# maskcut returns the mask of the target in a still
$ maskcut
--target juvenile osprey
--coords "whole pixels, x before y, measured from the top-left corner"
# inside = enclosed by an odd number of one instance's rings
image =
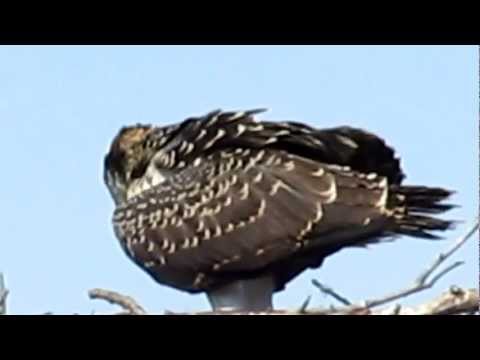
[[[161,127],[138,125],[122,128],[113,141],[105,158],[104,179],[116,205],[113,217],[114,231],[127,255],[159,283],[190,293],[206,292],[213,309],[259,310],[270,308],[273,294],[284,289],[287,283],[307,269],[320,267],[325,258],[346,247],[363,246],[402,235],[431,239],[438,237],[431,231],[446,230],[452,223],[433,216],[450,209],[452,205],[440,203],[452,193],[442,188],[400,185],[404,176],[393,150],[379,137],[363,130],[349,127],[318,129],[300,123],[259,121],[253,117],[264,110],[225,112],[218,110],[197,118],[189,118],[177,124]]]

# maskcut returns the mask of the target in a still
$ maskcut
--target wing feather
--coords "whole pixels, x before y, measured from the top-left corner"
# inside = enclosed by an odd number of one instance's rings
[[[234,162],[227,154],[216,153],[204,161],[202,167],[196,168],[196,175],[188,174],[191,181],[183,186],[165,184],[144,192],[120,210],[124,215],[117,214],[116,226],[121,228],[120,232],[126,234],[124,238],[136,238],[143,227],[146,242],[133,242],[131,248],[132,255],[139,264],[149,264],[148,269],[155,277],[165,282],[174,282],[178,286],[179,280],[186,289],[193,289],[196,277],[201,273],[213,277],[224,272],[242,272],[255,271],[283,258],[300,248],[306,234],[320,221],[322,214],[321,205],[331,202],[336,193],[335,177],[326,171],[320,177],[312,174],[320,168],[318,164],[282,152],[250,151],[242,158],[237,155]],[[131,207],[138,208],[141,203],[147,223],[140,226],[126,215]],[[210,166],[224,171],[203,171]],[[147,201],[151,196],[160,200],[156,202]],[[208,286],[197,282],[194,287]],[[237,166],[236,162],[242,162],[242,167]],[[204,277],[208,282],[209,276]]]

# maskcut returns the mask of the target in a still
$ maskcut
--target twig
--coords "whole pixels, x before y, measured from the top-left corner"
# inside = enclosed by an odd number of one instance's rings
[[[470,230],[464,235],[457,239],[451,247],[445,252],[438,255],[433,263],[424,271],[420,275],[412,285],[402,290],[397,291],[379,299],[365,301],[364,306],[370,308],[388,303],[410,295],[430,288],[434,286],[438,280],[457,267],[463,264],[463,262],[458,261],[443,270],[429,281],[427,280],[437,268],[466,242],[479,228],[479,219],[477,219]]]
[[[323,308],[291,310],[275,310],[256,312],[228,311],[207,311],[192,313],[177,313],[165,310],[164,315],[298,315],[302,314],[309,315],[391,315],[439,315],[462,314],[470,314],[479,312],[479,294],[477,289],[470,289],[464,290],[457,287],[451,287],[450,289],[431,301],[414,307],[407,307],[397,304],[386,309],[374,310],[360,306],[349,306],[341,308],[331,308],[327,309]],[[114,314],[116,315],[132,315],[132,309],[127,310]],[[124,299],[129,297],[118,294],[114,292],[103,290],[100,291],[119,296]],[[119,302],[111,300],[111,295],[108,295],[108,299],[103,296],[101,298],[117,304]],[[141,310],[145,314],[144,310],[140,308]],[[306,300],[303,305],[307,302]]]
[[[243,312],[239,311],[225,312],[214,312],[210,311],[194,313],[167,313],[170,315],[222,315],[226,314],[231,315],[297,315],[301,314],[312,315],[343,315],[347,314],[352,315],[443,315],[460,314],[468,314],[478,312],[479,296],[478,290],[474,289],[463,290],[458,288],[451,288],[436,298],[424,304],[413,307],[407,307],[396,304],[395,306],[380,310],[373,310],[365,307],[361,308],[346,307],[342,309],[326,309],[322,308],[306,310],[302,313],[298,311],[278,310],[274,310],[262,312]],[[346,313],[346,309],[351,309],[347,312]]]
[[[312,283],[323,292],[335,298],[346,306],[342,308],[326,310],[320,310],[322,314],[360,314],[365,312],[370,313],[372,308],[403,298],[415,293],[431,288],[444,276],[451,271],[465,262],[458,261],[448,266],[429,280],[429,278],[440,265],[453,254],[478,230],[480,219],[477,218],[471,229],[453,243],[453,245],[444,252],[439,254],[431,265],[419,275],[412,285],[404,289],[392,293],[379,299],[367,300],[360,304],[353,304],[330,288],[322,284],[316,280],[312,280]],[[390,313],[402,313],[404,309],[400,305],[396,305],[393,309],[389,309]]]
[[[463,264],[463,262],[456,262],[445,269],[430,281],[419,284],[416,282],[412,285],[404,289],[399,290],[385,296],[381,298],[373,300],[368,300],[364,301],[364,307],[371,308],[391,302],[411,295],[419,292],[425,290],[432,288],[438,280],[444,276],[449,272],[455,268]]]
[[[307,312],[307,309],[312,297],[310,294],[304,301],[298,310],[298,311],[299,314],[303,314]]]
[[[428,278],[442,263],[462,246],[479,228],[479,219],[477,219],[470,230],[465,234],[457,239],[451,247],[450,249],[443,253],[440,253],[432,264],[421,274],[419,276],[416,281],[417,284],[425,284]]]
[[[312,279],[312,284],[316,287],[322,292],[326,294],[331,296],[344,305],[348,306],[352,303],[347,299],[336,292],[331,288],[321,283],[315,279]]]
[[[91,289],[88,294],[91,299],[102,299],[114,304],[118,305],[126,311],[119,314],[140,315],[146,315],[147,313],[134,299],[128,296],[122,295],[116,292],[108,290],[102,289]]]
[[[6,302],[8,294],[8,290],[6,289],[5,284],[3,273],[0,273],[0,315],[5,315],[7,312],[7,304]]]
[[[402,305],[400,304],[395,304],[392,310],[391,314],[394,315],[399,315],[401,313],[402,309]]]

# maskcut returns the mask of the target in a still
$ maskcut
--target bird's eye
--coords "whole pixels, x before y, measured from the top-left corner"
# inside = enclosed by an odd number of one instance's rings
[[[131,175],[132,179],[140,178],[140,177],[144,175],[147,167],[147,163],[145,162],[144,164],[142,161],[142,163],[135,167],[132,171]]]

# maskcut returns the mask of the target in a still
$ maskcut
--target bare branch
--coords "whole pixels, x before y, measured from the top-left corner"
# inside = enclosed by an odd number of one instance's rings
[[[414,307],[407,307],[397,304],[394,306],[386,309],[374,311],[368,308],[360,308],[346,307],[342,309],[313,309],[301,311],[275,310],[263,312],[240,312],[236,311],[222,312],[177,313],[168,313],[172,315],[222,315],[226,314],[231,315],[394,315],[437,315],[468,314],[478,312],[479,296],[478,290],[474,289],[470,289],[464,290],[454,287],[432,300],[424,304]]]
[[[126,311],[119,314],[140,315],[146,315],[147,313],[134,299],[128,296],[122,295],[116,292],[108,290],[96,288],[89,291],[89,297],[92,299],[100,299],[105,300],[113,304],[119,305],[121,307]]]
[[[391,314],[394,315],[399,315],[401,313],[402,309],[402,305],[398,304],[395,304],[392,309]]]
[[[347,299],[336,292],[330,287],[327,286],[321,283],[315,279],[312,279],[312,284],[316,287],[322,292],[327,295],[329,295],[344,305],[348,306],[352,303]]]
[[[307,309],[312,297],[310,294],[304,301],[298,310],[299,314],[306,313]]]
[[[462,246],[479,228],[479,220],[478,217],[472,227],[462,236],[455,241],[446,251],[441,253],[436,257],[434,262],[425,270],[420,274],[413,284],[406,288],[396,291],[378,299],[367,300],[360,304],[353,304],[330,288],[322,284],[316,280],[312,280],[313,285],[320,289],[324,293],[333,297],[346,306],[342,308],[332,308],[329,310],[322,310],[316,313],[329,314],[353,314],[372,313],[370,309],[408,296],[413,294],[433,287],[441,278],[454,269],[462,265],[464,261],[458,261],[448,266],[429,280],[435,270]],[[403,312],[404,308],[397,304],[393,308],[389,310],[389,314],[399,314]],[[450,293],[449,301],[453,299]]]
[[[7,311],[7,304],[6,302],[8,294],[8,290],[6,289],[5,284],[3,273],[0,273],[0,315],[6,315]]]
[[[256,312],[228,311],[206,311],[191,313],[177,313],[165,310],[164,315],[436,315],[469,314],[478,313],[480,299],[478,289],[468,289],[464,290],[454,286],[436,298],[423,304],[412,307],[406,307],[396,303],[393,307],[377,310],[373,310],[367,307],[358,305],[353,305],[340,308],[320,308],[308,309],[304,306],[307,301],[297,310],[275,310]],[[115,297],[118,296],[122,299],[129,299],[135,303],[132,299],[114,292],[100,289],[103,293],[101,297],[98,297],[120,305]],[[113,315],[130,315],[133,313],[140,314],[138,310],[128,309],[128,310],[116,313]],[[140,307],[141,314],[146,314],[145,310]],[[111,294],[115,295],[113,301]],[[310,300],[309,296],[306,300]]]
[[[428,284],[432,285],[429,287],[431,287],[441,278],[454,269],[464,264],[464,261],[458,261],[454,263],[447,267],[431,279],[429,283]]]
[[[437,268],[456,251],[479,229],[479,219],[477,219],[470,230],[465,234],[456,240],[452,246],[446,251],[438,255],[433,263],[423,272],[420,275],[412,285],[402,290],[397,291],[379,299],[365,301],[364,306],[370,308],[381,305],[403,298],[420,291],[428,289],[434,286],[437,281],[455,268],[463,264],[463,262],[459,261],[447,267],[429,281],[427,280]]]
[[[449,249],[445,253],[440,253],[432,264],[421,274],[419,276],[416,281],[417,284],[425,284],[428,278],[441,264],[461,247],[479,228],[479,219],[477,219],[470,230],[465,234],[457,239]]]

